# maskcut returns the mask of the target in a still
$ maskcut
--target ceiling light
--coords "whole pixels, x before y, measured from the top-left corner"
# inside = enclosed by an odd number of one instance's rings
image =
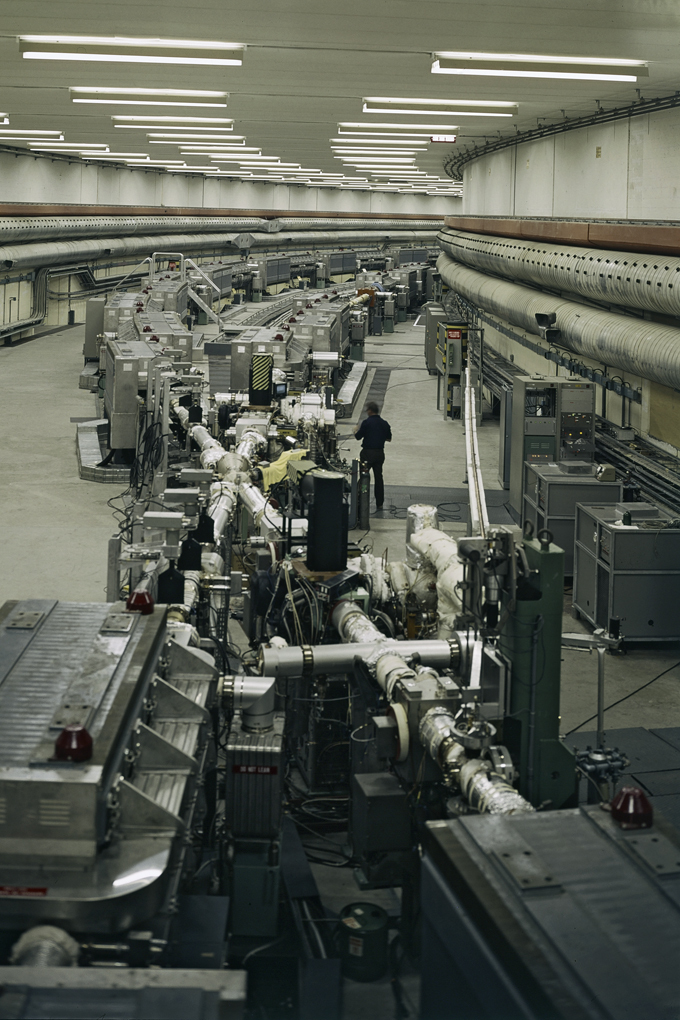
[[[222,125],[233,124],[234,122],[233,118],[213,117],[205,117],[183,116],[176,114],[172,115],[114,115],[110,118],[114,123],[119,122],[132,122],[136,123],[141,122],[152,122],[161,126],[162,124],[213,125],[218,124]]]
[[[419,110],[415,109],[411,110],[404,108],[399,109],[381,108],[378,107],[372,108],[365,103],[361,112],[369,114],[403,114],[408,115],[447,116],[453,114],[457,117],[467,116],[488,117],[497,117],[510,118],[514,115],[506,111],[500,112],[491,112],[452,110],[435,110],[431,109]]]
[[[27,143],[34,139],[20,136],[0,134],[0,144],[7,142],[16,142]],[[44,138],[43,140],[35,139],[36,143],[45,145],[49,144],[52,140]],[[64,141],[64,135],[59,135],[54,141]]]
[[[414,142],[408,141],[410,147],[416,149],[427,149],[430,135],[414,135],[416,136],[396,134],[391,136],[385,136],[379,135],[375,137],[367,135],[365,143],[362,139],[363,135],[356,133],[350,133],[356,136],[351,138],[343,137],[333,138],[329,139],[331,147],[339,145],[344,146],[353,145],[380,146],[391,146],[400,145],[403,139],[409,139],[413,137],[420,140]]]
[[[29,140],[27,144],[32,148],[39,146],[44,146],[48,144],[55,147],[76,149],[80,150],[93,149],[108,149],[107,143],[75,143],[58,140],[45,139],[38,140]]]
[[[351,157],[356,156],[363,156],[369,158],[373,157],[392,156],[407,156],[417,154],[416,150],[404,149],[391,149],[387,150],[369,149],[364,150],[354,149],[332,149],[333,152],[339,154],[343,159],[347,156]]]
[[[340,160],[349,165],[363,164],[378,165],[402,164],[403,165],[413,164],[416,157],[397,157],[381,158],[375,157],[367,158],[339,156],[333,157]]]
[[[127,62],[149,64],[186,64],[204,66],[237,66],[242,64],[245,46],[241,44],[206,41],[127,37],[48,35],[19,35],[20,51],[24,59],[65,60],[107,62]]]
[[[221,133],[204,135],[192,132],[155,132],[147,133],[147,138],[152,139],[163,139],[173,141],[189,140],[202,141],[231,141],[230,137]]]
[[[9,119],[8,114],[4,113],[0,113],[0,124],[8,125],[9,123]]]
[[[92,87],[69,87],[70,94],[89,95],[144,96],[194,97],[207,98],[228,98],[229,92],[206,90],[164,89],[130,88],[107,87],[96,86]]]
[[[434,135],[430,138],[432,143],[455,143],[457,136],[455,135]]]
[[[414,115],[457,116],[482,116],[493,117],[497,116],[512,117],[518,110],[517,103],[503,101],[499,102],[433,99],[408,99],[381,97],[364,97],[363,102],[363,113],[393,113]]]
[[[357,142],[362,138],[371,139],[371,144],[380,144],[379,139],[385,139],[384,144],[395,144],[390,139],[412,139],[430,141],[431,134],[394,132],[387,132],[343,130],[339,128],[338,134],[342,136],[353,136],[348,138],[344,137],[333,139],[331,141],[347,144]]]
[[[59,130],[36,130],[22,129],[4,128],[0,130],[0,135],[24,136],[31,137],[54,137],[59,136],[63,133]]]
[[[447,131],[456,131],[460,127],[457,125],[438,125],[416,124],[382,123],[338,122],[338,130],[343,133],[341,129],[346,128],[359,129],[364,128],[369,129],[379,128],[387,130],[405,130],[409,131],[418,130],[430,132]]]
[[[611,81],[636,81],[638,77],[647,77],[649,73],[646,62],[604,58],[597,58],[519,54],[487,53],[446,51],[434,53],[431,68],[432,73],[478,75]]]
[[[168,108],[181,107],[218,109],[219,108],[226,108],[226,103],[197,102],[181,101],[166,101],[130,99],[83,98],[72,98],[73,103],[89,104],[112,105],[118,106],[123,105],[150,106]]]

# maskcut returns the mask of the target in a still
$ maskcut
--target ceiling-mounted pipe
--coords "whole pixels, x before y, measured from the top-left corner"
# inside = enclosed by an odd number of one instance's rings
[[[560,345],[600,363],[673,388],[680,388],[680,329],[610,312],[601,311],[585,305],[544,294],[528,287],[497,279],[461,265],[443,253],[437,261],[437,268],[447,286],[483,309],[533,334],[538,334],[535,313],[556,313],[556,324],[561,332]]]
[[[527,282],[584,297],[594,301],[680,316],[680,258],[665,255],[601,250],[505,237],[492,237],[445,227],[437,237],[441,247],[452,259],[467,266],[518,282]]]

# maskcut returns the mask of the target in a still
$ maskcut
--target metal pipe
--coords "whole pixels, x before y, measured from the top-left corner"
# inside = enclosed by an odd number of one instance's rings
[[[231,246],[235,252],[239,245],[239,233],[208,233],[147,235],[136,237],[98,237],[92,240],[88,239],[40,242],[0,247],[0,266],[17,269],[42,265],[49,266],[80,260],[114,259],[148,253],[175,245],[183,250],[217,249]],[[270,233],[249,234],[251,249],[287,250],[298,245],[306,248],[370,243],[383,245],[387,239],[384,230],[302,231],[287,233],[284,241],[275,244]],[[389,231],[389,241],[397,243],[412,241],[434,241],[438,228],[436,224],[428,230],[407,230]]]
[[[596,648],[598,659],[598,681],[597,704],[597,744],[598,748],[604,749],[605,745],[604,719],[605,705],[605,659],[606,649],[603,645]]]
[[[576,302],[541,293],[531,288],[493,278],[463,266],[443,254],[438,259],[437,268],[446,284],[454,291],[486,311],[531,333],[538,334],[535,313],[555,312],[561,334],[560,345],[597,362],[673,388],[680,388],[680,329],[624,315],[602,311]]]
[[[497,236],[491,237],[444,227],[438,238],[443,250],[456,261],[476,269],[512,280],[526,282],[597,301],[635,309],[644,309],[676,316],[680,315],[680,258],[667,255],[603,250]]]
[[[482,813],[510,815],[535,811],[533,806],[514,789],[499,773],[495,772],[489,762],[476,758],[468,761],[460,768],[459,781],[462,794],[471,806]]]
[[[280,677],[316,676],[328,673],[341,673],[353,670],[355,659],[367,660],[376,654],[376,642],[367,643],[293,647],[284,649],[261,647],[259,663],[262,675]],[[406,661],[416,659],[422,664],[439,669],[456,668],[460,658],[460,650],[456,641],[434,640],[392,641],[381,636],[385,652],[394,652]]]
[[[16,242],[23,243],[42,240],[73,238],[100,237],[107,232],[120,237],[159,231],[167,235],[188,232],[200,232],[232,230],[239,231],[254,231],[275,234],[282,230],[308,231],[313,230],[354,230],[359,229],[383,230],[404,229],[437,231],[441,223],[435,219],[411,220],[391,218],[372,219],[368,218],[318,218],[286,217],[270,219],[255,217],[165,216],[97,216],[9,217],[0,219],[0,243]]]

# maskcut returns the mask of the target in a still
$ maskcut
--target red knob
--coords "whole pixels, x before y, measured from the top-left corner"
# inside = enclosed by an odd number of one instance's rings
[[[93,753],[93,742],[91,736],[84,726],[77,724],[69,724],[63,728],[55,742],[55,759],[62,761],[81,762],[89,760]]]
[[[624,785],[611,802],[611,816],[624,829],[639,829],[650,828],[653,823],[653,809],[651,803],[640,788]]]

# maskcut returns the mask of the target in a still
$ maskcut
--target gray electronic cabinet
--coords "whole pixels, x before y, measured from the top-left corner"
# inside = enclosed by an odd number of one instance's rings
[[[555,543],[564,550],[564,571],[566,575],[572,574],[574,561],[574,535],[576,508],[577,503],[592,502],[616,504],[621,498],[622,487],[620,482],[599,481],[595,475],[595,466],[588,463],[564,462],[560,464],[537,465],[525,463],[525,488],[523,512],[523,523],[530,521],[536,532],[546,527],[552,533]]]
[[[438,323],[447,321],[448,316],[443,304],[432,301],[424,305],[426,319],[425,334],[425,357],[427,369],[430,374],[436,374],[437,370],[437,342]]]
[[[538,465],[572,460],[592,462],[595,450],[595,384],[575,377],[560,378],[517,376],[513,381],[510,487],[509,509],[516,521],[522,520],[525,473],[523,465],[527,462]]]
[[[676,642],[680,635],[680,527],[667,527],[673,520],[670,515],[652,505],[643,503],[621,503],[606,505],[580,504],[576,506],[574,585],[574,608],[594,626],[610,630],[610,621],[615,620],[622,636],[628,641]],[[623,525],[623,515],[627,510],[631,515],[631,525]]]

